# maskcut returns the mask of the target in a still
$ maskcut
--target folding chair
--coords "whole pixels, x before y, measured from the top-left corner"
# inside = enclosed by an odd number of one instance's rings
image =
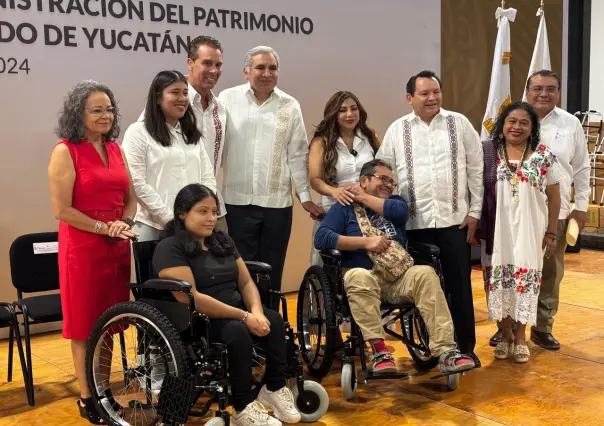
[[[16,317],[23,315],[23,321],[26,351],[26,380],[27,384],[26,388],[30,405],[35,405],[33,381],[33,369],[31,357],[30,332],[30,325],[55,322],[63,320],[60,293],[34,296],[24,298],[23,294],[46,292],[59,289],[58,252],[57,254],[58,232],[47,232],[22,235],[12,243],[9,252],[12,284],[17,289],[18,300],[14,302]],[[20,325],[17,320],[16,329]]]
[[[4,302],[0,302],[0,328],[9,328],[8,368],[7,382],[12,382],[13,350],[15,340],[17,345],[24,381],[26,393],[30,405],[34,405],[30,399],[29,384],[27,380],[28,376],[18,324],[12,304]]]

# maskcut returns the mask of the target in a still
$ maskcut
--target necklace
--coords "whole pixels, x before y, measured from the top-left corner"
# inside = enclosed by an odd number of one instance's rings
[[[512,197],[515,205],[519,205],[519,186],[520,180],[517,173],[512,172],[507,153],[506,145],[505,141],[500,147],[500,157],[504,160],[504,164],[506,169],[510,176],[510,183],[512,187]],[[526,142],[524,148],[522,156],[518,165],[515,170],[517,171],[521,169],[525,158],[528,151],[528,142]]]

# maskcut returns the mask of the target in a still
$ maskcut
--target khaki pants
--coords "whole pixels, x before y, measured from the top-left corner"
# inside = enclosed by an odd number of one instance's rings
[[[355,268],[348,271],[344,277],[344,285],[352,315],[362,332],[365,340],[378,339],[384,339],[384,332],[381,323],[380,305],[382,301],[389,303],[401,303],[405,300],[412,300],[419,310],[426,325],[429,335],[429,343],[431,354],[435,357],[456,348],[454,336],[452,319],[438,277],[432,268],[428,266],[413,266],[397,281],[391,284],[381,279],[372,271],[361,268]]]
[[[537,319],[537,324],[533,328],[537,331],[547,333],[551,333],[555,315],[558,310],[560,284],[564,275],[564,256],[567,245],[566,236],[567,220],[558,220],[557,239],[557,243],[555,251],[552,256],[548,258],[544,258],[542,273],[542,282],[538,300]]]

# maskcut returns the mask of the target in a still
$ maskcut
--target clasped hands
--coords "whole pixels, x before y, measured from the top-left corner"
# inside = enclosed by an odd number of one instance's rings
[[[251,333],[259,337],[267,336],[270,332],[270,324],[269,320],[265,317],[263,313],[259,311],[249,312],[243,323],[248,329]]]
[[[111,238],[117,238],[121,239],[126,240],[138,237],[138,233],[132,231],[130,225],[120,220],[107,222],[103,227],[106,231],[106,235]]]

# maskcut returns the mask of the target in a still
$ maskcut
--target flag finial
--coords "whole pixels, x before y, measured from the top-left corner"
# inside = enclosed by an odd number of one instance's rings
[[[541,0],[540,5],[541,9],[545,8],[544,7],[544,2],[545,1]]]

